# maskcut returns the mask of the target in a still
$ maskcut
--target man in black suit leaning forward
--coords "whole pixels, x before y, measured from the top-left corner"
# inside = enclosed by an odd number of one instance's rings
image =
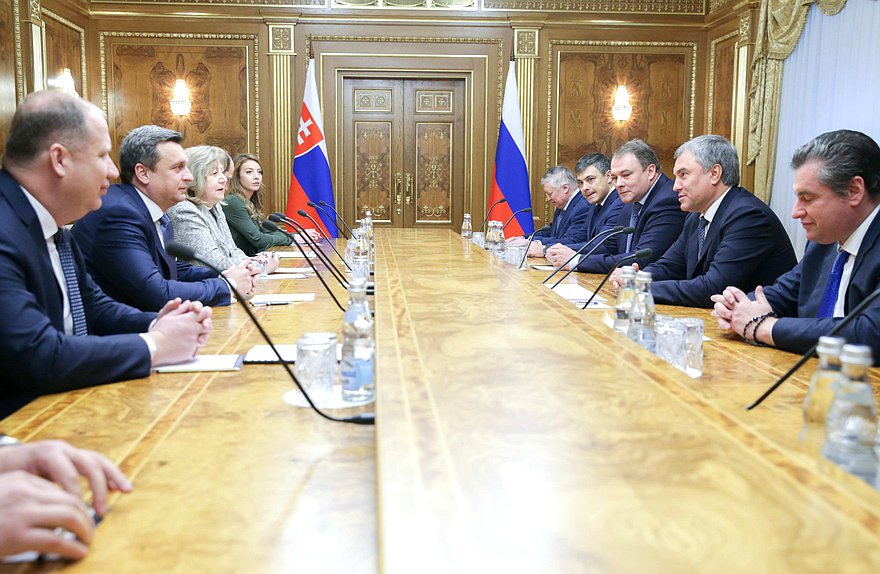
[[[211,309],[194,302],[175,300],[166,304],[158,314],[142,312],[112,300],[97,287],[87,272],[76,242],[63,226],[100,207],[110,179],[119,175],[109,156],[111,145],[107,124],[100,110],[84,100],[57,92],[44,92],[30,94],[15,112],[10,127],[0,179],[0,318],[0,419],[36,395],[147,376],[152,365],[179,362],[194,355],[211,329]]]
[[[880,179],[880,146],[864,133],[846,130],[821,134],[797,150],[793,157],[795,203],[791,216],[800,220],[809,242],[801,262],[767,288],[758,287],[748,296],[740,289],[730,286],[711,298],[715,303],[713,312],[721,330],[731,332],[747,340],[801,353],[807,350],[880,285]],[[838,334],[850,343],[871,345],[875,357],[880,356],[880,306],[874,304],[855,319]]]
[[[657,303],[712,308],[711,296],[730,284],[749,292],[759,285],[771,283],[797,263],[790,241],[778,218],[767,205],[739,185],[739,163],[736,150],[728,140],[719,135],[703,135],[684,143],[675,153],[675,189],[683,211],[689,212],[681,235],[659,260],[645,268],[653,277],[652,292]],[[612,278],[615,286],[619,285],[621,271],[617,270]]]

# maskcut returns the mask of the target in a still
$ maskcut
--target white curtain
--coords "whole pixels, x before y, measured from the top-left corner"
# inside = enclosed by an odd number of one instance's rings
[[[793,177],[790,162],[794,150],[820,133],[843,128],[862,131],[880,143],[880,0],[849,0],[841,12],[833,16],[824,15],[815,5],[811,8],[801,39],[791,56],[784,63],[775,169],[770,205],[785,226],[800,258],[807,242],[799,222],[790,217],[795,198],[792,191]]]

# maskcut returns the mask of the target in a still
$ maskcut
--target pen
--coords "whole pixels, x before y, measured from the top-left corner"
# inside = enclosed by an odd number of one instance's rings
[[[266,302],[260,302],[252,303],[253,306],[262,306],[283,305],[287,305],[290,303],[287,301],[268,301]]]

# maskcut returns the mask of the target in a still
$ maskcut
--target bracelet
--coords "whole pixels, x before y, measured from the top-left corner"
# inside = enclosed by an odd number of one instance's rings
[[[757,331],[762,323],[768,318],[773,317],[773,318],[777,317],[776,313],[771,311],[771,312],[754,317],[746,326],[743,331],[743,338],[749,343],[755,346],[766,346],[763,344],[756,339]],[[754,327],[752,331],[752,338],[748,340],[746,333],[748,326],[752,324],[754,322]]]

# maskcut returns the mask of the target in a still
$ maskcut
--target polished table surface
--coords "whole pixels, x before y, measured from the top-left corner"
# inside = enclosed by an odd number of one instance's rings
[[[239,373],[154,375],[147,379],[43,397],[0,423],[0,431],[28,440],[59,438],[107,453],[134,479],[135,492],[113,498],[113,510],[99,528],[89,557],[65,569],[74,572],[496,572],[729,572],[877,571],[880,567],[880,495],[872,487],[811,454],[798,443],[803,398],[812,368],[810,364],[755,412],[743,408],[797,358],[790,354],[721,337],[705,310],[662,307],[660,312],[706,318],[705,375],[691,379],[605,326],[600,310],[581,311],[540,285],[545,273],[515,270],[447,230],[382,230],[377,233],[376,306],[378,395],[376,429],[331,423],[280,401],[291,384],[277,366],[246,365]],[[316,291],[316,302],[257,310],[278,342],[291,343],[304,331],[339,330],[341,317],[314,279],[302,281],[265,281],[263,291]],[[239,308],[216,309],[215,330],[203,353],[243,352],[261,341]],[[1,571],[37,572],[57,567],[7,567]],[[582,275],[574,280],[590,287],[601,278]]]

